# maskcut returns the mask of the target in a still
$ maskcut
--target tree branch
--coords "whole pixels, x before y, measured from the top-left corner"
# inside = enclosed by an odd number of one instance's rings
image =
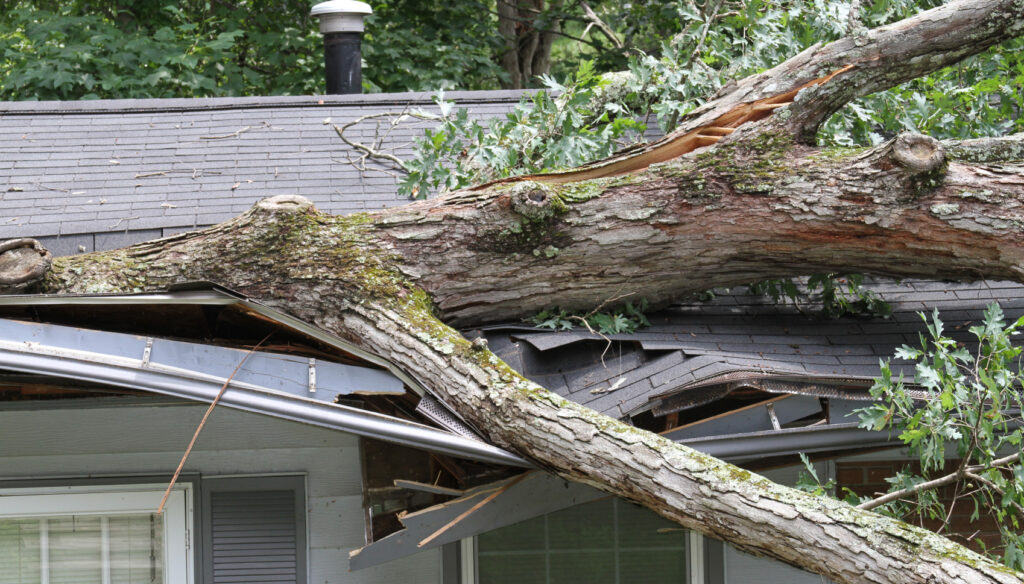
[[[983,163],[1004,162],[1024,162],[1024,132],[1002,137],[991,137],[976,139],[943,141],[950,158],[967,162]]]
[[[964,476],[972,480],[974,480],[984,485],[996,493],[1005,497],[1005,491],[993,482],[980,475],[968,471]],[[1024,508],[1018,503],[1011,500],[1010,502],[1018,517],[1024,518]]]
[[[965,471],[958,469],[957,471],[939,478],[917,484],[913,486],[885,494],[869,501],[864,502],[856,506],[858,509],[867,510],[871,510],[891,502],[896,501],[908,496],[934,489],[957,482],[965,476]]]
[[[390,153],[379,150],[377,144],[371,146],[349,139],[345,134],[346,130],[367,120],[381,118],[388,118],[392,120],[391,127],[395,126],[405,117],[412,117],[424,120],[435,121],[441,120],[438,116],[415,112],[384,112],[373,114],[365,115],[340,126],[334,125],[334,129],[341,140],[351,147],[364,153],[363,157],[385,160],[393,164],[395,169],[407,175],[409,171],[404,161]]]
[[[338,218],[318,213],[307,200],[295,196],[266,199],[242,216],[213,228],[112,252],[59,258],[42,291],[116,292],[163,289],[178,281],[211,280],[259,299],[406,368],[495,444],[518,452],[567,479],[590,484],[649,507],[681,525],[733,543],[738,549],[813,570],[838,582],[886,582],[906,584],[966,581],[1020,583],[1019,577],[937,535],[824,498],[794,491],[549,393],[518,375],[480,344],[473,344],[435,319],[428,297],[408,276],[395,271],[391,225],[416,226],[421,236],[439,220],[446,222],[445,207],[419,203],[377,214]],[[518,217],[544,221],[546,211],[544,196],[507,188],[484,205],[491,214],[502,208]],[[469,207],[459,207],[460,219],[440,231],[475,224]],[[569,205],[593,210],[601,197]],[[424,222],[413,217],[429,209],[433,215]],[[536,285],[520,274],[520,289]],[[875,569],[865,571],[864,557],[871,557]],[[604,213],[599,221],[612,221],[612,216]],[[454,196],[442,200],[451,207]],[[677,271],[670,261],[662,265]],[[604,259],[616,252],[606,249]]]
[[[462,191],[406,207],[400,217],[386,211],[377,216],[379,235],[399,258],[402,270],[433,295],[446,318],[459,326],[529,316],[552,306],[584,311],[619,293],[637,291],[657,306],[688,293],[775,277],[833,271],[970,280],[985,277],[1020,280],[1024,275],[1024,233],[1013,226],[1024,224],[1024,173],[1015,166],[992,167],[941,162],[941,144],[924,137],[904,137],[865,151],[827,152],[791,144],[786,136],[765,136],[740,129],[713,148],[627,176],[563,184],[527,181]],[[545,281],[571,281],[574,285],[565,288],[536,285]]]

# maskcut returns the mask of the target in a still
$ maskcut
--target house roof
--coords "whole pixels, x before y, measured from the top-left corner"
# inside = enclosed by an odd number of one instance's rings
[[[581,330],[556,332],[511,322],[468,333],[486,336],[495,353],[530,378],[561,395],[616,418],[629,419],[710,454],[736,461],[806,452],[892,445],[889,435],[868,432],[841,418],[865,398],[865,388],[897,346],[917,343],[924,324],[915,312],[937,308],[955,338],[970,343],[967,330],[988,303],[999,300],[1011,319],[1024,314],[1024,286],[1002,282],[952,283],[875,281],[870,286],[893,306],[892,317],[821,320],[740,289],[718,294],[712,301],[682,303],[651,316],[652,325],[629,335],[598,336]],[[0,238],[35,237],[56,255],[112,248],[217,223],[235,216],[269,195],[300,193],[331,214],[368,210],[405,203],[387,166],[364,160],[338,137],[334,127],[383,111],[432,109],[429,93],[387,95],[0,103]],[[222,363],[240,357],[237,349],[146,338],[108,331],[85,331],[57,323],[26,324],[0,318],[0,369],[125,387],[208,402],[226,382],[225,405],[503,465],[529,466],[522,458],[476,439],[468,427],[423,391],[409,374],[292,318],[225,291],[207,288],[115,297],[0,297],[0,317],[12,318],[12,307],[27,306],[38,316],[52,306],[193,304],[204,306],[241,306],[284,327],[321,341],[373,368],[354,376],[378,380],[386,392],[404,384],[421,398],[414,413],[437,424],[433,427],[332,402],[337,390],[326,397],[306,395],[314,382],[309,363],[288,355],[261,355],[237,380],[228,379]],[[567,486],[551,475],[537,474],[467,491],[453,501],[406,516],[406,530],[369,546],[352,558],[352,568],[359,568],[602,495],[586,485]],[[366,121],[349,130],[353,138],[405,156],[425,124],[410,119],[394,125]],[[481,119],[511,111],[521,93],[504,91],[451,93],[447,96]],[[262,375],[273,363],[295,370],[287,381]],[[461,522],[495,487],[509,492]],[[320,371],[340,378],[348,365],[328,362]],[[687,412],[693,413],[689,422],[652,425]],[[153,356],[165,349],[179,358],[174,364]],[[895,363],[897,371],[910,378],[908,363]],[[826,424],[807,424],[823,411]],[[729,402],[732,392],[745,392],[742,400]]]
[[[39,238],[56,255],[116,247],[218,222],[233,217],[266,196],[299,191],[326,212],[343,213],[405,203],[395,192],[396,177],[374,160],[357,169],[360,154],[340,139],[333,127],[384,111],[432,109],[432,95],[423,93],[340,96],[167,99],[0,104],[0,169],[5,171],[6,183],[0,183],[0,239],[24,236]],[[713,302],[681,304],[652,318],[652,326],[631,335],[611,335],[611,350],[604,339],[584,331],[554,332],[516,324],[492,327],[475,334],[485,334],[497,354],[536,381],[573,400],[618,418],[685,410],[722,397],[740,384],[757,385],[757,380],[820,382],[835,391],[836,385],[863,390],[878,372],[878,360],[891,356],[896,346],[915,341],[923,326],[914,311],[938,306],[946,320],[960,324],[977,318],[985,304],[998,298],[1013,315],[1024,306],[1024,289],[1014,284],[987,282],[964,285],[917,282],[876,282],[872,286],[895,306],[892,319],[815,320],[793,309],[741,292],[719,294]],[[390,119],[373,118],[348,130],[354,140],[381,141],[379,148],[407,155],[413,139],[421,133],[425,123],[409,119],[392,126]],[[519,101],[520,91],[450,93],[446,97],[481,118],[503,115]],[[795,416],[801,411],[795,399],[788,402]]]
[[[649,317],[652,324],[631,334],[600,336],[585,330],[552,331],[515,323],[488,327],[470,334],[485,335],[492,350],[517,370],[556,393],[615,418],[629,418],[648,411],[659,415],[697,407],[721,397],[744,380],[771,379],[819,384],[806,390],[814,396],[853,400],[868,399],[866,389],[879,374],[879,361],[893,358],[895,349],[904,344],[920,345],[919,335],[927,331],[918,312],[938,309],[948,334],[959,341],[972,344],[969,326],[980,323],[986,305],[999,301],[1009,321],[1024,315],[1024,286],[1009,282],[984,281],[969,283],[876,280],[868,286],[892,305],[892,315],[887,318],[850,317],[823,319],[740,288],[718,294],[712,301],[681,303]],[[913,371],[906,362],[893,359],[893,372],[913,381]],[[791,393],[800,393],[799,387],[784,386]]]
[[[162,99],[0,103],[0,239],[33,236],[58,255],[118,247],[216,223],[232,218],[267,196],[301,192],[325,212],[340,213],[377,209],[408,202],[396,193],[396,177],[383,165],[367,160],[364,170],[358,169],[360,153],[342,142],[334,128],[369,114],[420,109],[437,111],[428,92],[339,96],[259,97],[194,99]],[[425,122],[409,118],[391,127],[390,119],[371,119],[346,130],[351,139],[371,144],[380,137],[382,149],[408,156],[414,137],[421,136]],[[516,91],[453,92],[444,96],[479,119],[499,116],[511,110],[523,92]]]
[[[343,213],[405,203],[395,192],[396,176],[371,159],[360,168],[359,152],[342,142],[333,128],[381,112],[432,108],[432,95],[423,93],[338,96],[128,100],[0,104],[0,167],[7,183],[0,183],[0,239],[25,236],[39,238],[56,255],[116,247],[218,222],[233,217],[266,196],[299,191],[326,212]],[[938,282],[874,282],[876,291],[894,304],[892,319],[815,320],[793,309],[741,292],[719,294],[713,302],[681,304],[652,318],[652,325],[632,335],[611,335],[611,350],[604,339],[584,331],[554,332],[516,324],[492,327],[475,334],[485,334],[498,355],[541,384],[584,405],[619,418],[686,410],[722,397],[739,385],[764,387],[764,381],[810,383],[863,390],[878,372],[878,360],[891,356],[898,345],[915,342],[923,326],[915,311],[938,306],[946,320],[957,324],[977,319],[985,304],[998,298],[1014,316],[1024,307],[1024,287],[992,281],[958,286]],[[353,138],[405,156],[426,123],[408,119],[392,125],[390,118],[372,118],[348,130]],[[501,116],[517,104],[522,92],[455,92],[446,96],[478,118]],[[832,397],[857,400],[849,393]]]

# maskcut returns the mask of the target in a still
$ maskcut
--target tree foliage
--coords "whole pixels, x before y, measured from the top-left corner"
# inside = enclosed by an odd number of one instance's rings
[[[1003,548],[989,551],[1001,556],[1004,563],[1018,570],[1024,567],[1024,466],[1021,462],[1024,397],[1022,393],[1021,346],[1012,342],[1024,324],[1024,317],[1007,324],[1002,309],[995,303],[986,309],[982,323],[969,329],[978,342],[976,348],[967,347],[947,335],[937,310],[929,318],[923,314],[927,330],[916,347],[903,345],[896,353],[896,358],[914,362],[914,384],[924,392],[914,391],[892,373],[890,362],[882,363],[882,374],[870,392],[881,401],[861,411],[861,427],[896,433],[919,463],[888,479],[892,489],[882,509],[893,516],[914,518],[948,533],[952,506],[965,505],[972,509],[972,520],[989,514],[999,528]],[[954,492],[948,499],[941,496],[938,488],[950,485]],[[947,459],[955,456],[956,466],[950,473]]]
[[[646,29],[673,34],[652,53],[637,51],[624,61],[629,73],[599,77],[600,67],[586,60],[561,83],[549,76],[541,78],[547,90],[560,93],[560,98],[537,95],[526,96],[510,115],[485,127],[448,102],[442,106],[440,125],[418,142],[402,191],[422,197],[504,177],[565,169],[605,155],[633,130],[642,132],[644,127],[634,122],[657,123],[662,133],[673,129],[681,116],[693,111],[729,82],[765,70],[818,42],[838,39],[850,29],[849,4],[819,0],[778,3],[755,1],[736,3],[708,1],[703,4],[679,2],[667,13],[664,6],[623,4],[605,11],[624,22],[638,11],[653,16],[638,20]],[[1024,129],[1024,40],[1016,39],[946,69],[851,103],[824,124],[818,136],[824,146],[865,146],[877,144],[903,131],[923,132],[940,139],[1003,135]],[[906,17],[935,3],[909,0],[884,0],[869,4],[861,16],[861,26],[877,26]],[[588,56],[608,61],[607,52],[589,51]]]
[[[363,45],[363,56],[366,63],[363,73],[366,90],[375,92],[497,89],[506,76],[496,57],[500,54],[502,43],[496,32],[497,20],[492,3],[485,0],[465,0],[444,3],[424,2],[420,0],[390,0],[372,3],[374,13],[365,20],[366,30]]]
[[[322,87],[320,40],[308,15],[309,5],[301,0],[279,0],[269,6],[244,0],[236,2],[184,2],[167,4],[139,2],[17,2],[0,17],[0,100],[60,100],[156,97],[201,97],[258,94],[310,94]]]

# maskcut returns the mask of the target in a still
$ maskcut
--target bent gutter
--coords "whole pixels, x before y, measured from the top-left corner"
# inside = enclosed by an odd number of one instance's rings
[[[278,324],[348,353],[386,370],[400,380],[419,396],[432,395],[420,381],[400,367],[389,361],[302,321],[283,312],[250,299],[238,293],[212,283],[200,282],[190,282],[166,292],[130,294],[36,295],[0,295],[0,306],[24,306],[155,305],[166,305],[241,306]],[[478,435],[478,431],[442,401],[438,400],[451,415]],[[525,459],[520,459],[520,467],[525,464]]]
[[[220,402],[232,408],[341,431],[472,460],[521,467],[533,466],[520,457],[484,442],[447,433],[424,425],[337,404],[330,404],[302,398],[253,385],[230,382]],[[226,381],[221,378],[158,364],[146,364],[141,360],[22,342],[0,341],[0,368],[28,373],[68,378],[151,392],[206,403],[211,403]]]

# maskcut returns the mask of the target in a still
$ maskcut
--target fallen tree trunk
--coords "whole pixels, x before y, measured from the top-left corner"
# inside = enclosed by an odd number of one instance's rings
[[[687,527],[728,541],[745,551],[774,558],[846,582],[1020,582],[1022,577],[936,535],[831,500],[802,494],[567,401],[520,377],[480,344],[471,344],[449,326],[520,317],[556,304],[566,308],[591,307],[628,293],[664,303],[684,293],[766,278],[830,270],[966,279],[1000,278],[1024,281],[1024,173],[1019,162],[1020,135],[987,149],[979,143],[941,144],[925,136],[907,135],[879,147],[857,151],[824,151],[801,143],[829,112],[861,93],[932,70],[1023,31],[1024,1],[957,2],[860,38],[810,50],[709,103],[662,142],[577,171],[495,184],[377,213],[338,217],[320,214],[302,197],[276,197],[262,202],[241,217],[215,227],[118,250],[58,259],[35,290],[49,293],[155,291],[183,281],[211,280],[277,307],[404,366],[495,444],[517,451],[552,472],[642,504]],[[907,43],[931,42],[918,61],[907,57]],[[977,160],[984,148],[986,165],[949,159]]]

